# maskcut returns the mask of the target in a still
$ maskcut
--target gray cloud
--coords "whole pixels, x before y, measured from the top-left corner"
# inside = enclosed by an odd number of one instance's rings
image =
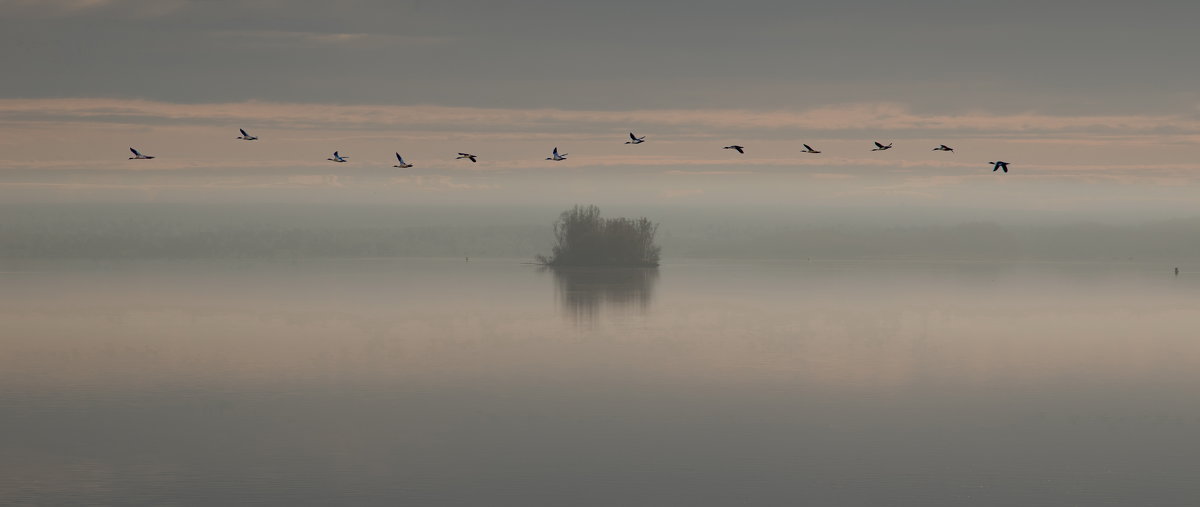
[[[955,113],[973,109],[1080,114],[1162,113],[1194,108],[1200,97],[1190,84],[1200,78],[1200,69],[1187,64],[1198,39],[1191,25],[1200,7],[1186,2],[906,2],[857,1],[836,3],[759,1],[733,3],[712,1],[510,2],[258,1],[154,2],[138,0],[34,2],[8,0],[0,27],[0,59],[21,71],[0,83],[0,97],[106,96],[187,102],[255,99],[303,102],[422,104],[481,107],[557,107],[574,109],[681,108],[707,107],[796,108],[848,102],[901,102],[922,110]]]

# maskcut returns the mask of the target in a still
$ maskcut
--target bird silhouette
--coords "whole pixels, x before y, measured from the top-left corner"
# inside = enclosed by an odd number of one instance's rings
[[[130,150],[133,154],[135,156],[128,159],[132,160],[143,160],[154,159],[155,156],[144,155],[134,148],[130,147]]]

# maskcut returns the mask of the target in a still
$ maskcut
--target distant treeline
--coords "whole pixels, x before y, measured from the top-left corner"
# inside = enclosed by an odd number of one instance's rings
[[[1155,260],[1200,259],[1200,219],[1181,219],[1133,225],[1072,224],[1039,226],[1025,225],[1002,225],[984,222],[932,226],[852,227],[808,227],[801,225],[760,226],[752,223],[717,226],[697,230],[666,228],[661,240],[677,257],[723,258],[897,259],[1024,260]]]
[[[541,220],[547,210],[504,216],[484,210],[465,211],[439,210],[334,208],[318,206],[263,207],[146,205],[140,206],[0,205],[0,258],[50,259],[57,258],[162,258],[463,256],[529,258],[540,252],[552,251],[560,239]],[[1134,225],[1001,225],[983,222],[932,226],[819,226],[801,223],[802,218],[721,217],[674,215],[666,218],[654,239],[675,258],[863,259],[1098,260],[1200,260],[1200,219],[1167,220]],[[632,233],[645,225],[628,224]]]
[[[157,224],[157,227],[132,227],[112,226],[83,231],[0,227],[0,258],[168,258],[307,257],[407,257],[478,256],[529,257],[541,246],[549,245],[544,230],[535,226],[485,227],[324,228],[277,228],[258,226],[211,229],[176,228]]]
[[[156,258],[166,259],[223,258],[386,257],[493,256],[528,258],[550,247],[552,239],[545,226],[502,223],[481,223],[477,225],[416,225],[433,221],[410,209],[334,208],[307,206],[131,205],[64,205],[8,206],[0,208],[0,258],[73,258],[77,259]]]

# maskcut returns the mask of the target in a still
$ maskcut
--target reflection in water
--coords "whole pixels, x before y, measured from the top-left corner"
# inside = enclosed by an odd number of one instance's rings
[[[636,309],[641,312],[646,312],[653,296],[653,290],[658,278],[658,268],[622,268],[616,267],[598,268],[570,267],[568,268],[545,268],[554,274],[558,299],[563,313],[578,322],[593,323],[604,307],[619,310]]]

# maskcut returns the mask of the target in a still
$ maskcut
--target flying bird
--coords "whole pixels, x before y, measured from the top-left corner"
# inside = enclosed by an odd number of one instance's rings
[[[890,149],[893,147],[893,143],[890,143],[886,145],[884,145],[876,141],[874,143],[876,147],[870,151],[882,151]]]
[[[933,151],[954,152],[954,149],[946,145],[942,144],[932,150]]]
[[[818,154],[822,152],[814,149],[810,146],[806,144],[803,144],[803,145],[805,149],[801,152],[813,154]]]
[[[739,153],[744,154],[744,147],[739,145],[731,145],[729,146],[723,147],[723,149],[731,149],[735,150]]]
[[[348,162],[347,158],[349,158],[345,156],[341,156],[336,150],[332,157],[326,159],[328,160],[341,163]]]
[[[137,150],[131,147],[130,146],[130,150],[134,156],[129,158],[130,160],[141,159],[154,159],[156,156],[144,155]]]
[[[469,159],[473,163],[477,162],[477,156],[472,154],[467,153],[459,152],[457,159]]]
[[[399,164],[392,166],[398,168],[410,168],[414,165],[406,162],[398,152],[395,154]]]
[[[640,144],[645,142],[645,136],[637,137],[634,133],[630,132],[629,136],[631,140],[624,143],[627,144]]]
[[[994,168],[993,167],[993,172],[1002,169],[1004,173],[1008,173],[1008,162],[1000,161],[993,162],[988,162],[989,164],[993,164]]]
[[[244,129],[238,129],[242,135],[236,138],[240,140],[252,141],[260,139],[256,136],[252,136],[247,133]]]
[[[547,160],[558,161],[566,160],[567,153],[559,154],[556,146],[552,153],[552,157],[545,158]]]

